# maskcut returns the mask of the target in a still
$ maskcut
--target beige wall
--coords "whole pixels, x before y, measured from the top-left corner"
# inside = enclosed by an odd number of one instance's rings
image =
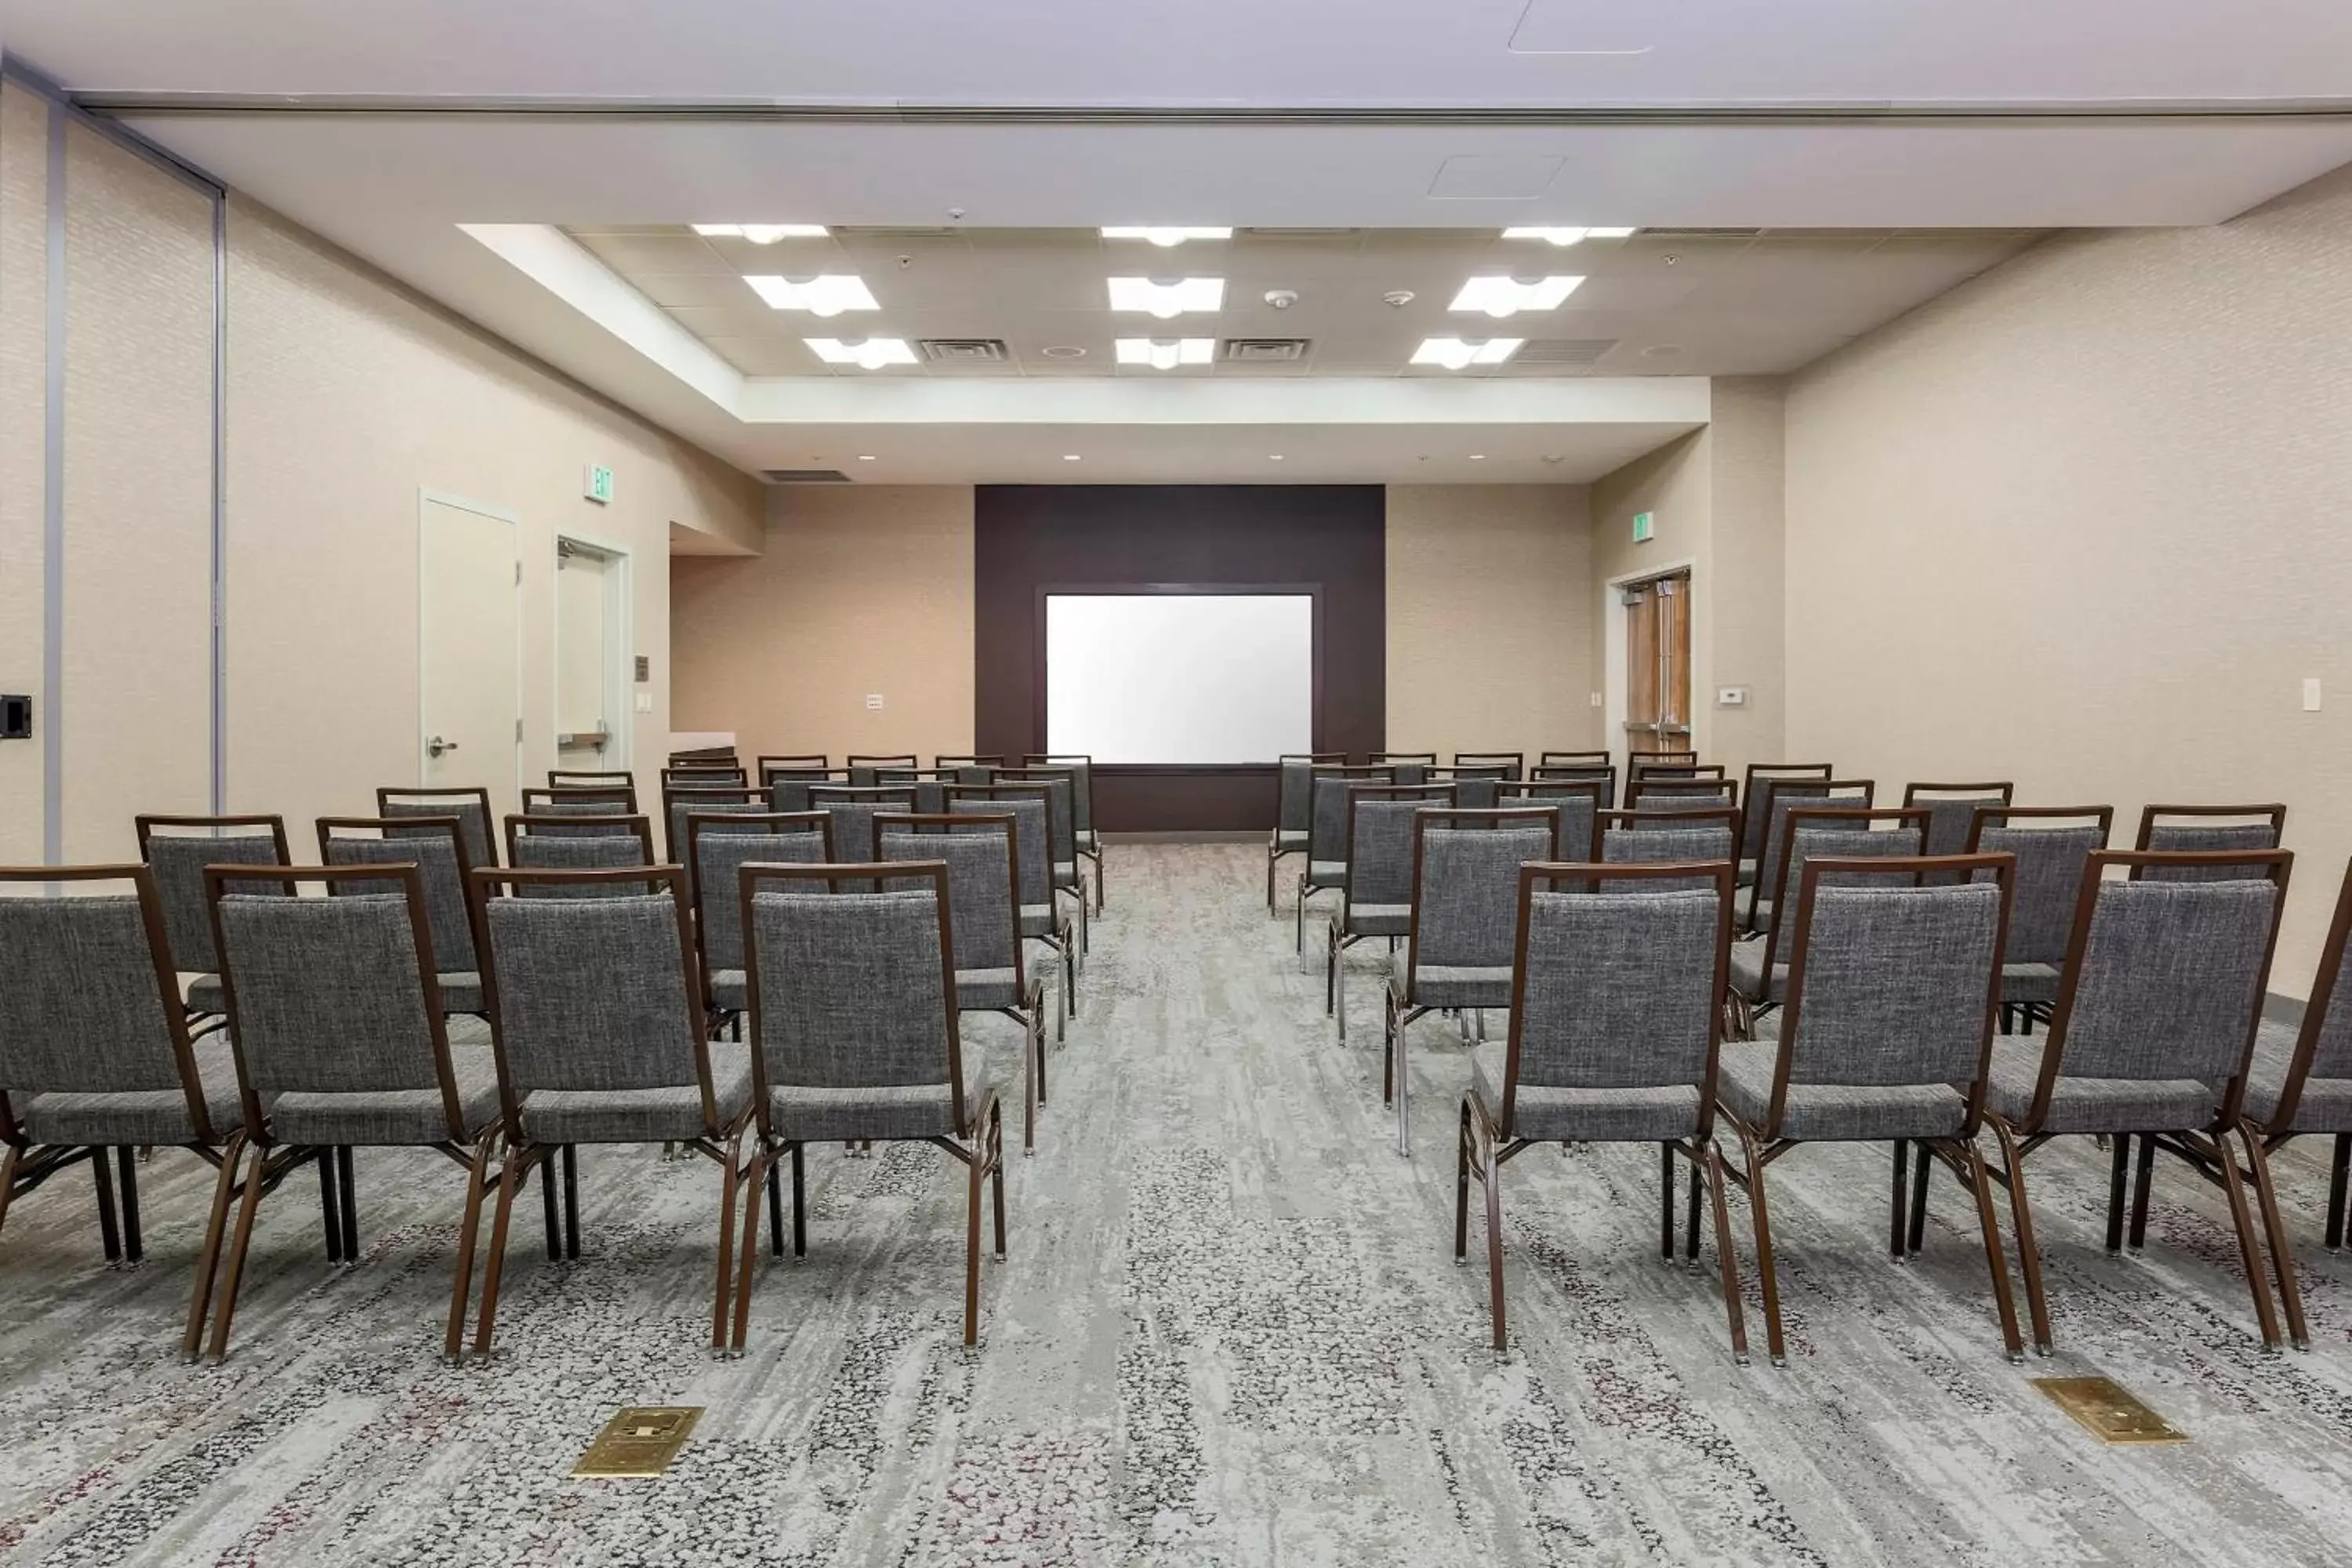
[[[2126,838],[2147,800],[2289,802],[2287,842],[2301,857],[2273,988],[2303,995],[2352,837],[2352,174],[2338,174],[2219,228],[2057,237],[1801,374],[1789,396],[1787,612],[1790,745],[1897,787],[1906,779],[2013,778],[2029,803],[2113,802]],[[2300,681],[2313,675],[2327,683],[2324,712],[2301,711]]]
[[[45,511],[44,410],[47,200],[46,107],[29,91],[0,86],[0,691],[32,694],[37,700],[35,739],[0,743],[0,865],[37,863],[42,858],[44,805],[41,734],[48,717],[39,702],[44,679],[43,533]]]
[[[1600,716],[1589,701],[1596,679],[1591,528],[1586,490],[1575,486],[1392,486],[1387,495],[1387,736],[1391,748],[1410,751],[1521,751],[1532,761],[1546,749],[1578,749],[1599,744]]]
[[[678,557],[673,563],[672,633],[677,727],[683,731],[734,731],[741,753],[874,753],[970,752],[974,715],[973,491],[970,486],[866,487],[780,489],[772,492],[764,553],[755,558]],[[880,712],[866,708],[868,693],[884,697]]]

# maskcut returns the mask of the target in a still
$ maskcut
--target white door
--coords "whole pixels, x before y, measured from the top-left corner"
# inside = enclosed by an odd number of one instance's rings
[[[625,766],[618,740],[623,732],[614,658],[620,639],[613,611],[621,568],[613,556],[567,538],[557,542],[556,736],[558,767],[569,770],[614,771]]]
[[[521,728],[520,570],[515,521],[450,499],[426,495],[420,506],[421,784],[427,787],[483,787],[488,791],[494,818],[518,809]]]

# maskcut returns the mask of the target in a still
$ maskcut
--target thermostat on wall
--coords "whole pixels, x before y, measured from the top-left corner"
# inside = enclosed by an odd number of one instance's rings
[[[1738,708],[1746,706],[1748,700],[1748,689],[1740,686],[1726,686],[1718,689],[1717,703],[1719,708]]]

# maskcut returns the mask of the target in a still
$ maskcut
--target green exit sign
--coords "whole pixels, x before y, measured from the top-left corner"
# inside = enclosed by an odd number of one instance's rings
[[[614,498],[614,475],[611,468],[599,465],[591,465],[586,468],[583,490],[584,498],[599,504],[610,504]]]
[[[1632,522],[1632,539],[1635,543],[1650,542],[1654,535],[1653,514],[1647,510],[1634,514]]]

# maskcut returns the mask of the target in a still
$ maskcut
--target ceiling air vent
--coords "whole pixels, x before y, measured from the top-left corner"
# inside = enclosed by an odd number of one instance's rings
[[[762,470],[763,479],[772,484],[845,484],[852,482],[847,475],[840,470],[829,468],[786,468]]]
[[[1307,357],[1312,341],[1304,339],[1269,338],[1241,338],[1223,340],[1220,356],[1228,363],[1276,363],[1299,361]]]
[[[1010,357],[1004,341],[989,339],[924,339],[919,341],[919,351],[927,361],[946,363],[1003,363]]]
[[[1617,345],[1618,340],[1535,340],[1525,342],[1509,362],[1514,365],[1591,366]]]

